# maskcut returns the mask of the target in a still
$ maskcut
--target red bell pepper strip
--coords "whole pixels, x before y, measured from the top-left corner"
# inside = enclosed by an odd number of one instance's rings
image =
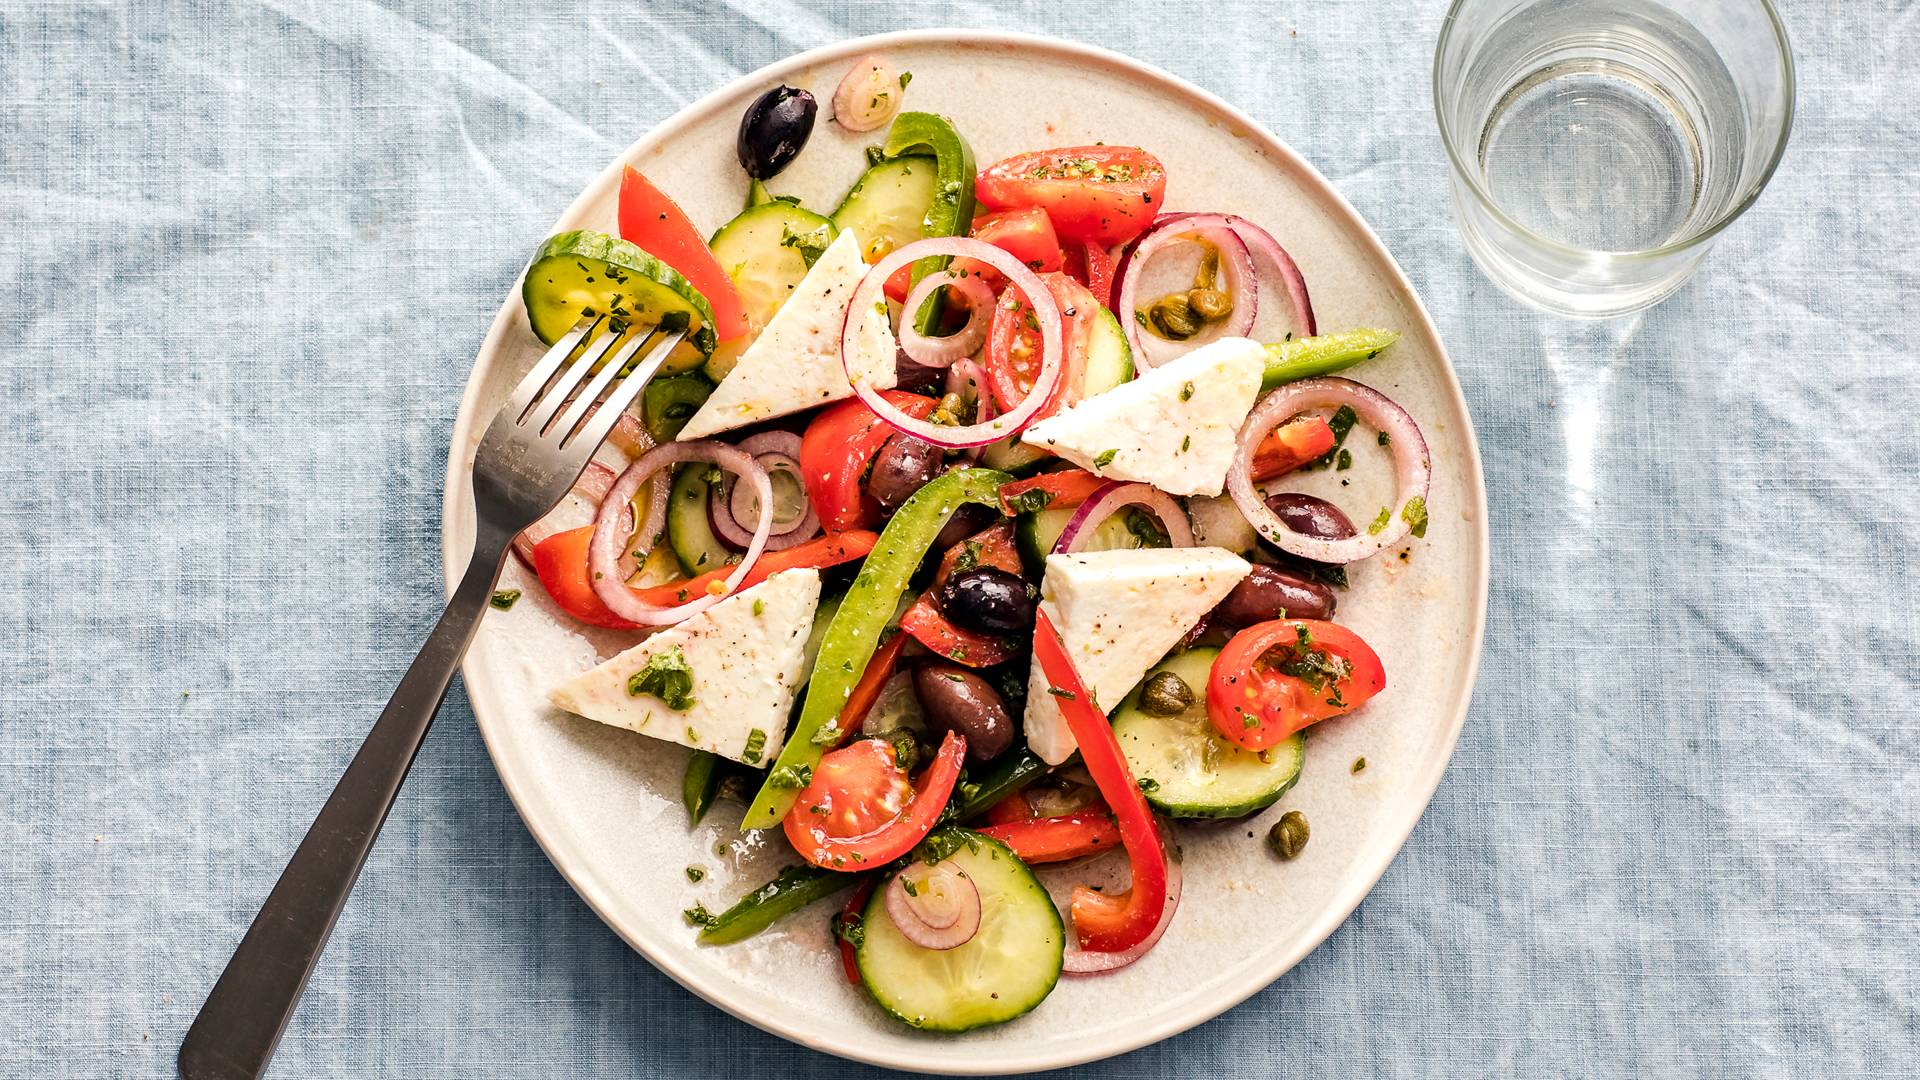
[[[1259,482],[1274,478],[1299,468],[1323,455],[1336,445],[1336,437],[1323,417],[1308,415],[1290,420],[1270,433],[1256,448],[1250,470],[1253,481]]]
[[[817,816],[809,812],[811,807],[832,805],[832,792],[817,790],[818,775],[794,804],[784,821],[786,836],[803,859],[823,869],[857,872],[878,867],[908,853],[930,832],[943,813],[959,777],[966,744],[965,736],[949,731],[932,761],[913,787],[914,794],[903,811],[887,823],[860,836],[840,837],[829,835]],[[849,753],[853,748],[835,753]]]
[[[862,981],[854,945],[846,936],[848,927],[856,924],[862,918],[865,907],[875,886],[875,878],[870,876],[861,880],[855,887],[846,903],[834,918],[834,929],[844,973],[850,984],[858,986]]]
[[[959,627],[950,621],[931,597],[951,577],[962,554],[970,552],[976,566],[995,568],[1018,574],[1023,572],[1015,541],[1013,522],[1003,521],[948,549],[944,554],[931,585],[902,615],[899,628],[934,653],[967,666],[984,667],[1004,662],[1014,655],[1018,646],[1000,638]]]
[[[1121,834],[1110,811],[1103,804],[1062,816],[994,824],[978,830],[983,834],[1005,842],[1022,861],[1032,864],[1064,861],[1107,850],[1121,843]]]
[[[829,406],[817,414],[803,433],[798,462],[809,499],[827,532],[870,527],[882,521],[881,505],[865,493],[861,485],[871,459],[896,432],[857,398]],[[889,390],[880,392],[892,405],[918,420],[933,413],[939,401],[922,395]]]
[[[853,732],[860,730],[863,719],[876,702],[884,685],[892,675],[908,638],[905,634],[897,633],[876,650],[851,692],[837,720],[839,734],[835,745],[843,744]]]
[[[1003,485],[999,492],[1002,511],[1009,516],[1041,509],[1060,509],[1076,507],[1111,482],[1078,468],[1038,475]]]
[[[551,535],[533,548],[533,566],[545,590],[570,617],[589,625],[615,629],[637,629],[641,628],[613,614],[593,591],[587,555],[593,529],[592,525]],[[747,572],[736,591],[743,591],[786,569],[823,568],[866,557],[879,538],[873,532],[854,530],[826,535],[782,551],[764,553]],[[645,602],[663,606],[684,602],[725,579],[733,567],[721,567],[689,580],[633,590]]]
[[[985,813],[986,820],[993,825],[1001,825],[1027,821],[1035,817],[1035,811],[1022,790],[1016,790],[1009,793],[987,809]]]
[[[1111,309],[1116,265],[1106,246],[1096,243],[1088,242],[1068,244],[1063,267],[1064,272],[1085,284],[1101,305]]]
[[[714,332],[720,341],[732,340],[746,333],[748,326],[743,307],[732,282],[714,257],[705,239],[677,204],[630,165],[624,169],[619,195],[618,221],[621,237],[662,261],[685,277],[706,299],[714,315]]]
[[[1167,858],[1155,820],[1129,768],[1107,718],[1091,697],[1050,619],[1043,610],[1037,616],[1033,652],[1080,749],[1084,765],[1113,813],[1132,869],[1132,886],[1124,893],[1109,896],[1085,886],[1075,886],[1071,907],[1075,931],[1082,949],[1099,952],[1121,952],[1145,940],[1159,922],[1167,900]]]

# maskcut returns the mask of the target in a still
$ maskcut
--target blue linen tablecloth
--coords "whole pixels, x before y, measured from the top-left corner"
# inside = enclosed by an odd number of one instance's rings
[[[1911,1076],[1920,1071],[1920,619],[1915,298],[1920,9],[1909,0],[1795,0],[1786,9],[1802,72],[1794,144],[1770,190],[1680,295],[1645,315],[1599,326],[1564,323],[1521,309],[1474,270],[1453,229],[1427,82],[1442,0],[1039,4],[368,2],[277,0],[132,5],[12,0],[0,6],[0,374],[0,1076],[81,1078],[163,1076],[199,1000],[438,610],[440,471],[469,357],[527,253],[585,180],[644,130],[724,80],[797,50],[878,29],[955,24],[1052,32],[1132,53],[1236,101],[1316,163],[1379,231],[1439,321],[1477,420],[1492,503],[1494,569],[1485,661],[1471,717],[1446,780],[1405,850],[1351,920],[1290,975],[1220,1020],[1084,1076]],[[869,1071],[789,1046],[693,998],[630,951],[566,887],[515,816],[456,687],[282,1046],[276,1076],[349,1078],[849,1076]]]

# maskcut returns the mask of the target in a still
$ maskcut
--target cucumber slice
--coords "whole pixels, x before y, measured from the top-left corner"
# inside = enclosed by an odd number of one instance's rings
[[[1020,442],[1019,435],[1015,434],[988,446],[982,455],[982,463],[988,467],[1004,471],[1017,476],[1024,476],[1037,471],[1047,461],[1056,460],[1053,455]]]
[[[711,529],[708,513],[710,490],[717,467],[701,463],[690,463],[677,469],[670,492],[667,513],[667,533],[669,544],[688,576],[695,576],[737,561],[740,556],[721,542]]]
[[[685,326],[689,334],[671,353],[662,371],[671,374],[698,366],[714,348],[713,315],[705,298],[681,275],[634,244],[600,233],[582,230],[552,236],[530,262],[523,284],[523,298],[532,330],[543,343],[551,344],[569,331],[584,313],[610,314],[619,319],[668,327]]]
[[[1169,546],[1167,538],[1150,514],[1133,507],[1127,507],[1112,515],[1095,527],[1093,534],[1080,550],[1087,552]],[[1016,525],[1016,545],[1026,565],[1036,573],[1042,572],[1046,556],[1050,554],[1078,507],[1067,507],[1020,515]]]
[[[902,1022],[925,1031],[960,1032],[1009,1021],[1033,1009],[1053,990],[1062,968],[1065,933],[1060,914],[1032,871],[1001,842],[967,831],[965,841],[946,859],[967,875],[978,889],[982,906],[980,928],[971,941],[950,950],[931,950],[911,943],[899,932],[885,906],[886,885],[876,888],[863,914],[861,939],[855,950],[864,987],[881,1007]]]
[[[1257,533],[1229,496],[1191,496],[1184,501],[1197,545],[1223,548],[1250,559],[1259,548]]]
[[[774,200],[749,207],[715,232],[709,246],[739,294],[751,330],[741,341],[750,342],[779,309],[838,231],[831,220],[785,200]],[[706,363],[705,373],[717,382],[731,370],[744,346],[719,348]]]
[[[1135,370],[1130,346],[1116,316],[1103,306],[1093,324],[1087,355],[1087,364],[1081,384],[1081,395],[1083,399],[1112,389],[1134,378]]]
[[[1304,760],[1305,733],[1297,733],[1270,749],[1253,754],[1219,737],[1207,715],[1206,687],[1218,649],[1202,647],[1180,652],[1154,667],[1114,712],[1114,734],[1152,806],[1177,818],[1232,818],[1255,812],[1274,803],[1297,782]],[[1146,682],[1163,672],[1171,672],[1185,681],[1195,697],[1192,705],[1177,716],[1155,716],[1139,708],[1140,695]]]
[[[878,162],[864,173],[831,215],[834,227],[853,230],[864,254],[877,250],[887,252],[925,237],[924,225],[940,187],[935,158],[912,156]]]

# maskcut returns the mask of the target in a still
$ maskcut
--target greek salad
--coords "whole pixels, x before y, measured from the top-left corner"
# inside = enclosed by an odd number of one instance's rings
[[[1254,220],[1178,204],[1179,184],[1147,148],[1113,145],[1037,147],[982,166],[957,125],[933,112],[902,110],[912,76],[871,55],[846,74],[825,121],[808,92],[780,86],[755,99],[739,126],[745,208],[708,236],[638,170],[624,170],[616,236],[580,230],[548,239],[527,268],[523,298],[534,335],[552,343],[587,316],[606,328],[641,319],[687,332],[561,508],[517,539],[515,549],[565,618],[630,635],[625,651],[550,688],[559,709],[690,749],[682,796],[694,824],[723,798],[745,803],[741,828],[785,837],[794,865],[722,911],[689,910],[700,943],[735,944],[830,896],[845,894],[831,924],[845,973],[884,1012],[915,1028],[956,1032],[1008,1021],[1038,1006],[1061,976],[1116,971],[1152,951],[1176,916],[1182,890],[1178,822],[1248,817],[1276,803],[1301,776],[1308,727],[1361,710],[1387,683],[1383,658],[1335,618],[1350,566],[1389,551],[1402,559],[1428,528],[1429,453],[1416,421],[1379,391],[1337,374],[1393,346],[1397,333],[1367,327],[1318,328],[1305,279],[1283,246]],[[874,134],[864,172],[835,207],[809,207],[769,186],[806,147],[817,122]],[[1391,471],[1391,496],[1350,513],[1288,479]],[[1063,915],[1035,871],[1080,882],[1087,856],[1123,852],[1130,886],[1076,885]],[[1275,874],[1307,843],[1308,823],[1295,811],[1272,826]]]

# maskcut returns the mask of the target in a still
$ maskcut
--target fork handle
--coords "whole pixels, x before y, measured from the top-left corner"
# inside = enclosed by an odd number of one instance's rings
[[[178,1055],[179,1074],[187,1080],[251,1080],[261,1076],[311,974],[484,613],[506,552],[505,540],[484,537],[440,619],[285,868],[190,1027]]]

